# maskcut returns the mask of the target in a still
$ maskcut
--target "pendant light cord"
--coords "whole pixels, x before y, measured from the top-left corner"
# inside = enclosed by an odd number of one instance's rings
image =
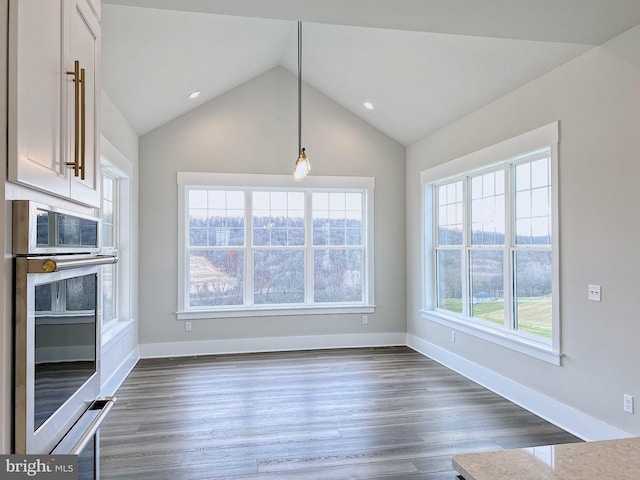
[[[298,143],[299,145],[298,152],[299,155],[302,150],[301,143],[301,125],[302,109],[301,105],[302,91],[302,22],[298,20]]]

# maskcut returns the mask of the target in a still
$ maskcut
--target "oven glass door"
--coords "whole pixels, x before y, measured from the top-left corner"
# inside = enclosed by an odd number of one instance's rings
[[[101,304],[101,266],[92,264],[87,266],[68,266],[60,271],[37,273],[29,273],[34,260],[30,258],[16,257],[16,278],[15,327],[16,334],[15,365],[15,425],[14,438],[16,453],[48,453],[54,448],[93,402],[100,392],[99,366],[100,362],[100,342],[99,315]],[[39,261],[36,257],[36,267]]]
[[[34,382],[34,429],[36,430],[72,396],[97,371],[96,358],[97,294],[97,272],[80,275],[35,285],[34,292],[35,355]]]

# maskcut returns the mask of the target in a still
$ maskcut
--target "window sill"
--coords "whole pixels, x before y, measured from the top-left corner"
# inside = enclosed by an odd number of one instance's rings
[[[559,352],[553,351],[550,345],[497,329],[482,325],[463,321],[463,320],[434,311],[422,311],[422,318],[444,326],[504,347],[552,364],[557,366],[561,366],[561,359],[563,355]]]
[[[199,310],[181,311],[177,312],[177,320],[183,320],[213,319],[222,318],[264,317],[283,316],[322,315],[353,314],[370,314],[375,312],[375,305],[346,305],[342,306],[334,305],[329,306],[300,306],[271,308],[262,306],[249,308],[222,308],[214,310]]]

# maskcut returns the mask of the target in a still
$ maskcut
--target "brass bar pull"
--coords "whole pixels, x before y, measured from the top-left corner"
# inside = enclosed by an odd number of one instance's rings
[[[109,264],[114,264],[118,262],[118,256],[100,255],[89,257],[74,258],[77,256],[69,255],[73,258],[56,259],[44,257],[27,257],[27,273],[50,273],[77,268],[88,267]]]
[[[74,61],[74,71],[66,71],[67,75],[74,75],[74,84],[75,100],[74,104],[75,118],[74,127],[75,131],[74,142],[74,162],[66,162],[66,166],[74,166],[74,175],[79,177],[79,171],[80,167],[79,162],[79,134],[80,96],[80,72],[79,61]]]
[[[81,160],[80,163],[81,179],[85,181],[86,149],[86,93],[85,70],[83,67],[80,74],[81,92],[81,137],[81,145],[80,156]]]

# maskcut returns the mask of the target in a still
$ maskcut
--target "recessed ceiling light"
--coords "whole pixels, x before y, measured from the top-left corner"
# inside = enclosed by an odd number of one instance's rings
[[[365,101],[363,104],[364,107],[368,110],[373,110],[375,109],[375,105],[371,102],[369,101]]]
[[[199,90],[195,90],[197,91],[194,91],[188,95],[188,99],[192,100],[196,98],[200,95],[201,91]]]

